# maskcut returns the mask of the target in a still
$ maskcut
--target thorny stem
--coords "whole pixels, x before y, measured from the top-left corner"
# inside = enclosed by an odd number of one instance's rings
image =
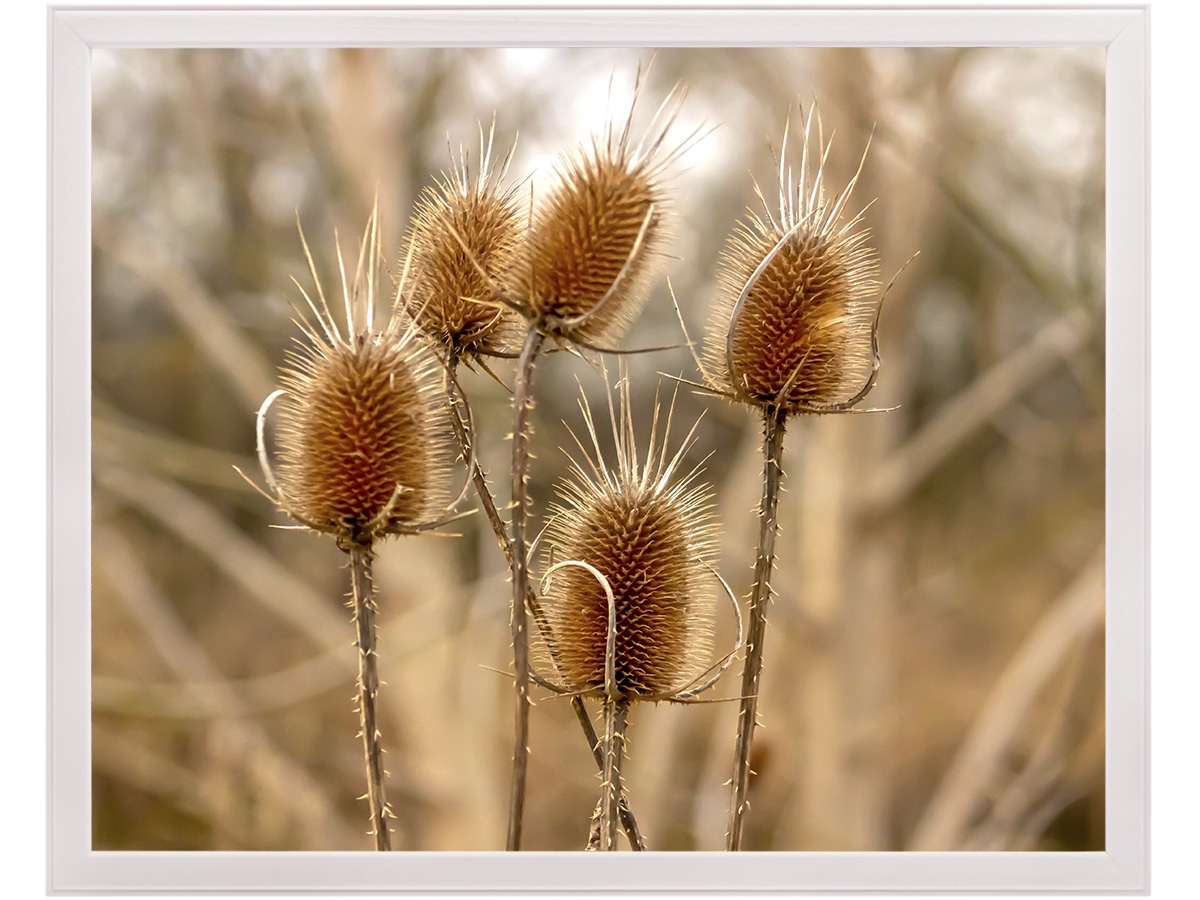
[[[622,827],[634,851],[644,851],[646,847],[635,818],[628,804],[628,799],[623,783],[619,783],[618,812]],[[592,749],[593,755],[598,768],[603,772],[604,758],[600,741],[584,706],[582,698],[572,696],[572,706]]]
[[[499,546],[511,570],[513,566],[512,544],[505,523],[500,515],[483,470],[476,464],[471,474],[476,493]],[[456,378],[458,359],[453,353],[447,362],[450,378],[450,402],[453,410],[452,423],[464,460],[472,459],[471,435],[466,424],[469,420],[465,411],[466,399]],[[575,695],[570,700],[598,769],[603,768],[603,759],[598,738],[582,698]],[[635,818],[628,805],[628,799],[623,790],[619,799],[619,814],[622,826],[633,850],[642,852],[646,848]],[[529,586],[526,595],[526,602],[543,634],[550,635],[548,623],[533,588]]]
[[[385,797],[383,755],[377,717],[377,696],[380,682],[377,667],[376,633],[375,620],[377,608],[371,571],[373,555],[371,546],[354,545],[349,550],[354,617],[356,626],[356,642],[359,652],[358,701],[368,788],[367,795],[376,851],[391,851],[390,832],[386,819],[390,814]]]
[[[513,599],[511,611],[511,626],[513,643],[516,699],[514,747],[507,843],[508,851],[520,850],[527,777],[529,725],[529,649],[525,599],[530,590],[526,533],[528,510],[528,480],[530,414],[532,407],[531,387],[535,360],[544,340],[544,335],[536,322],[530,325],[519,360],[514,389],[514,426],[512,438],[512,549]]]
[[[624,697],[619,698],[605,697],[603,702],[604,708],[605,733],[603,743],[602,790],[600,810],[600,851],[616,851],[619,799],[622,792],[621,765],[624,753],[625,733],[630,702]]]
[[[504,521],[500,515],[486,479],[486,474],[479,465],[475,465],[471,474],[473,484],[484,513],[490,524],[502,552],[511,570],[513,560],[511,544]],[[449,396],[453,412],[452,423],[463,459],[468,462],[472,457],[473,449],[467,423],[467,415],[465,411],[466,399],[457,380],[457,370],[458,358],[452,355],[447,363],[450,375]],[[533,599],[532,592],[529,599]]]
[[[767,407],[764,416],[763,469],[763,491],[759,514],[760,526],[751,599],[749,632],[743,674],[727,839],[727,849],[734,852],[741,849],[746,811],[752,741],[756,724],[757,706],[766,624],[766,615],[770,597],[770,579],[774,558],[774,548],[777,531],[779,491],[782,480],[782,454],[787,412],[781,407]]]

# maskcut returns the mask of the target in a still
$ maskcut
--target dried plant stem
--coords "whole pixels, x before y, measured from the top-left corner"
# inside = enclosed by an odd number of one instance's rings
[[[475,491],[500,548],[511,570],[514,558],[506,524],[500,515],[483,470],[476,464],[471,474]],[[450,402],[454,412],[452,422],[464,461],[472,459],[472,440],[465,396],[457,380],[457,357],[451,356],[447,363],[450,379]],[[604,766],[599,740],[582,698],[576,695],[571,697],[570,701],[599,770]],[[634,816],[629,808],[627,797],[622,789],[618,811],[621,823],[632,848],[636,851],[645,850],[645,845]],[[550,635],[549,626],[535,592],[530,585],[526,594],[526,602],[543,634]]]
[[[449,378],[449,397],[453,412],[452,423],[463,460],[468,462],[474,458],[474,448],[470,431],[466,397],[457,379],[458,358],[452,354],[447,362]],[[472,467],[471,476],[475,492],[500,548],[511,570],[513,560],[511,544],[506,525],[500,515],[486,479],[486,472],[477,464]]]
[[[528,482],[530,414],[533,406],[531,391],[535,360],[544,341],[544,335],[535,321],[530,325],[519,359],[514,390],[514,425],[512,439],[512,543],[513,599],[511,613],[511,624],[514,658],[514,677],[516,696],[514,747],[507,844],[508,851],[520,850],[527,777],[529,726],[529,646],[525,599],[530,590],[526,533],[529,501]]]
[[[784,408],[767,407],[764,416],[763,469],[763,491],[759,514],[760,527],[751,600],[750,623],[743,674],[728,829],[727,849],[734,852],[741,849],[745,819],[753,735],[756,724],[757,706],[766,624],[766,615],[770,597],[770,579],[774,558],[774,548],[777,531],[779,493],[782,480],[782,455],[787,412]]]
[[[356,627],[356,641],[359,652],[358,700],[368,787],[367,793],[376,851],[391,851],[390,832],[386,819],[390,814],[387,805],[384,783],[383,753],[377,719],[377,695],[380,682],[377,668],[375,591],[371,572],[373,553],[371,546],[353,545],[349,551],[354,615]]]
[[[627,699],[606,697],[604,701],[604,714],[605,732],[603,741],[602,792],[600,807],[600,850],[609,851],[616,850],[619,802],[622,793],[621,764],[624,754],[625,733],[628,717],[629,703]]]
[[[618,783],[618,815],[623,829],[634,851],[645,851],[646,847],[635,818],[629,807],[628,798],[622,783]],[[604,758],[601,742],[595,731],[581,698],[572,696],[572,706],[591,747],[598,768],[603,772]]]

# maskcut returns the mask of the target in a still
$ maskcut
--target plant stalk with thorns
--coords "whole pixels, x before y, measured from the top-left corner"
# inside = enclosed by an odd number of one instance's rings
[[[511,159],[511,149],[497,169],[490,167],[496,123],[488,133],[480,130],[480,164],[474,179],[470,178],[466,155],[462,150],[453,170],[421,196],[416,217],[408,234],[402,279],[405,309],[442,349],[454,429],[464,460],[474,460],[475,437],[470,404],[457,375],[459,365],[478,366],[498,380],[487,366],[487,359],[506,355],[503,338],[514,330],[515,308],[502,295],[526,229],[514,202],[514,192],[501,186]],[[516,570],[512,541],[480,465],[468,466],[475,491],[510,570]],[[603,763],[594,728],[580,697],[570,699],[599,769]],[[619,810],[620,821],[635,851],[645,848],[634,817],[624,801]],[[526,606],[541,630],[546,631],[545,617],[531,583],[526,591]]]
[[[749,212],[722,251],[718,299],[711,314],[703,360],[696,359],[708,391],[757,409],[763,420],[763,488],[759,509],[759,528],[749,614],[750,622],[735,744],[727,840],[728,850],[742,850],[748,802],[750,763],[757,712],[783,470],[784,436],[788,419],[795,415],[851,412],[873,387],[878,367],[877,326],[884,293],[879,292],[877,256],[867,243],[869,233],[863,225],[865,209],[847,216],[847,206],[866,159],[866,148],[853,176],[839,193],[827,192],[825,170],[830,148],[814,106],[806,117],[798,172],[787,166],[787,128],[779,160],[777,208],[754,185],[764,212]]]
[[[318,297],[316,302],[300,287],[308,312],[297,310],[296,321],[304,336],[283,370],[282,387],[264,400],[257,417],[257,452],[267,487],[265,495],[303,530],[332,535],[348,557],[359,666],[357,700],[366,773],[371,826],[376,850],[392,849],[378,708],[379,677],[376,632],[377,594],[371,570],[377,542],[390,536],[424,532],[454,519],[449,487],[451,457],[439,361],[414,330],[415,326],[395,314],[380,328],[375,323],[378,275],[382,262],[377,212],[375,208],[362,239],[353,279],[348,278],[340,247],[336,248],[343,292],[345,331],[338,325],[323,290],[311,252],[301,230],[301,238]],[[266,440],[267,414],[276,408],[276,463],[272,463]]]
[[[530,194],[529,228],[519,263],[498,292],[499,300],[522,317],[527,327],[519,355],[514,386],[512,446],[512,633],[516,703],[507,849],[521,849],[528,764],[530,685],[529,638],[527,599],[532,590],[529,568],[529,471],[535,363],[548,339],[562,346],[605,351],[604,341],[618,338],[640,312],[665,239],[663,171],[686,148],[687,140],[669,152],[662,149],[682,101],[683,91],[672,91],[660,106],[641,142],[632,138],[633,116],[645,79],[639,71],[628,118],[618,133],[610,124],[605,134],[560,161],[553,184],[538,204]]]
[[[656,399],[644,461],[639,462],[632,418],[628,375],[622,372],[617,389],[619,403],[615,407],[610,387],[608,412],[616,449],[616,467],[606,466],[590,404],[583,394],[580,406],[590,446],[573,433],[580,455],[570,454],[571,478],[561,484],[546,532],[545,571],[540,588],[546,607],[541,641],[555,673],[552,678],[533,673],[537,683],[560,695],[600,698],[604,731],[599,743],[601,755],[601,791],[587,849],[614,851],[624,789],[621,776],[630,706],[637,701],[691,703],[716,684],[740,650],[742,625],[735,597],[713,567],[716,544],[715,504],[710,486],[700,480],[700,465],[683,472],[682,459],[693,443],[695,425],[672,456],[668,452],[674,399],[663,422]],[[713,580],[723,586],[737,617],[738,644],[715,663],[707,662],[712,642],[716,599]]]

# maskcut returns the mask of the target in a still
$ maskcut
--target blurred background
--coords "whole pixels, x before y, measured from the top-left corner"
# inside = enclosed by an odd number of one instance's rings
[[[882,310],[879,383],[863,405],[892,411],[794,420],[788,428],[784,493],[746,847],[765,850],[1102,850],[1104,846],[1104,59],[1102,49],[709,49],[658,50],[636,122],[643,125],[676,82],[689,89],[674,135],[716,126],[670,170],[675,239],[653,298],[622,346],[677,348],[628,358],[637,409],[647,413],[664,374],[697,377],[665,286],[669,277],[691,337],[703,336],[719,249],[753,198],[753,177],[770,196],[785,120],[815,100],[833,142],[826,173],[834,185],[850,178],[875,131],[852,207],[866,207],[884,283],[900,272]],[[297,333],[291,306],[309,280],[296,226],[300,219],[326,286],[335,283],[334,229],[351,252],[378,195],[385,246],[398,248],[414,199],[463,145],[477,161],[480,122],[515,150],[512,181],[547,171],[556,157],[627,111],[635,72],[651,50],[261,50],[95,50],[93,126],[93,829],[95,849],[369,850],[354,682],[356,663],[343,557],[329,538],[268,527],[286,523],[232,468],[256,476],[254,417]],[[501,850],[504,843],[512,724],[507,569],[486,524],[474,517],[444,535],[390,541],[379,552],[381,704],[399,849]],[[626,784],[651,850],[722,850],[737,702],[635,707]],[[740,597],[749,593],[760,487],[760,424],[751,411],[680,388],[676,421],[702,419],[695,450],[720,501],[722,572]],[[568,702],[546,694],[534,707],[527,848],[582,850],[600,782]],[[565,468],[565,421],[578,425],[576,378],[601,397],[605,379],[586,363],[559,353],[539,363],[533,495],[543,510]],[[509,395],[488,376],[467,374],[485,464],[499,499],[507,501]],[[738,665],[709,697],[737,695]],[[718,648],[733,643],[734,623],[720,621]]]

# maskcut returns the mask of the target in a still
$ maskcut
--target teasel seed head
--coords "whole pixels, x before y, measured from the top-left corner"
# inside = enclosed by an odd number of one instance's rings
[[[473,180],[470,176],[466,156],[461,151],[455,167],[421,194],[402,249],[403,273],[403,303],[423,331],[455,357],[469,359],[501,352],[514,340],[515,313],[501,302],[497,291],[515,265],[526,228],[523,211],[512,189],[503,185],[513,149],[493,168],[492,159],[495,123],[485,139],[481,128],[479,169]]]
[[[530,228],[524,257],[505,291],[531,320],[540,323],[547,333],[587,343],[619,339],[640,312],[668,237],[666,226],[667,197],[662,183],[666,167],[689,145],[695,134],[671,149],[664,146],[685,92],[673,90],[659,110],[644,137],[636,144],[631,136],[633,115],[644,80],[640,73],[629,117],[618,132],[611,121],[605,133],[560,159],[547,193],[533,197]]]
[[[259,456],[269,486],[279,507],[305,528],[334,535],[342,549],[368,545],[385,536],[421,530],[447,509],[453,454],[440,362],[412,325],[393,318],[382,328],[374,328],[377,276],[381,263],[377,213],[373,213],[361,246],[353,281],[347,281],[345,263],[338,247],[347,325],[344,334],[330,311],[306,242],[305,251],[320,300],[315,304],[302,289],[315,324],[302,312],[297,320],[305,335],[282,370],[282,388],[267,399],[259,413]],[[275,439],[277,462],[272,466],[264,445],[265,416],[272,405],[276,411]]]
[[[847,409],[864,397],[873,385],[878,362],[876,335],[880,303],[879,264],[862,219],[866,209],[847,217],[846,207],[864,162],[840,192],[827,191],[824,166],[829,152],[814,106],[805,119],[804,142],[798,175],[785,165],[787,130],[780,159],[778,208],[776,212],[755,185],[765,210],[761,214],[751,211],[728,240],[719,260],[718,294],[710,320],[704,354],[707,381],[712,389],[754,406],[784,410],[787,414],[833,412]]]
[[[713,635],[716,597],[713,564],[717,538],[713,496],[708,484],[699,481],[700,468],[680,474],[681,459],[691,444],[695,427],[672,457],[667,453],[671,410],[659,440],[660,414],[656,403],[645,462],[638,462],[629,408],[628,381],[621,381],[619,421],[608,398],[616,446],[616,468],[609,468],[603,461],[590,408],[585,399],[580,403],[592,445],[590,451],[579,441],[580,458],[572,457],[570,477],[561,484],[546,533],[544,603],[550,634],[547,642],[553,666],[567,689],[588,694],[605,694],[610,600],[598,572],[612,591],[616,615],[613,674],[618,695],[629,699],[660,700],[680,697],[706,673]]]

